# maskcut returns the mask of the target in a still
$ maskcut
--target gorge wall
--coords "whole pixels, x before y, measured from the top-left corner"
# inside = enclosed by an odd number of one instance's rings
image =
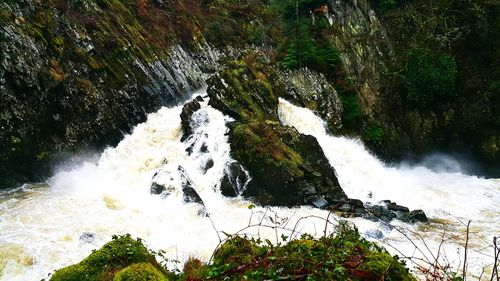
[[[61,154],[74,152],[86,147],[97,148],[115,143],[147,114],[162,105],[182,100],[187,93],[205,86],[205,80],[219,69],[219,64],[226,64],[225,58],[236,58],[246,49],[261,49],[269,59],[268,64],[280,71],[279,79],[289,80],[288,91],[292,84],[306,92],[338,93],[341,103],[325,99],[312,103],[297,97],[293,91],[288,95],[299,105],[308,107],[329,121],[330,132],[337,134],[357,135],[377,154],[389,160],[400,159],[410,153],[421,155],[434,150],[465,150],[493,164],[500,158],[498,79],[498,56],[494,55],[498,42],[498,5],[493,3],[466,2],[464,17],[456,14],[457,5],[442,0],[436,5],[377,0],[338,1],[301,0],[297,16],[294,1],[199,1],[185,0],[165,1],[99,0],[45,1],[23,0],[18,1],[3,1],[0,5],[0,186],[41,179]],[[312,22],[309,10],[326,3],[329,9],[326,16],[320,15]],[[439,13],[450,10],[446,15],[453,23],[448,29],[431,29],[441,25]],[[483,51],[475,53],[476,42],[487,42]],[[419,20],[429,14],[431,26],[423,26]],[[416,58],[413,49],[427,49],[424,55]],[[433,61],[451,62],[437,66]],[[439,85],[427,89],[423,85]]]

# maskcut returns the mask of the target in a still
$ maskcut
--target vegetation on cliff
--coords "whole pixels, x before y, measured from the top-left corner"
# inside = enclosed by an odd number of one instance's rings
[[[89,280],[138,281],[148,280],[160,281],[243,280],[367,280],[391,280],[410,281],[415,280],[403,262],[373,243],[361,238],[357,230],[346,223],[341,222],[335,234],[317,238],[305,235],[298,239],[287,242],[288,238],[283,236],[283,243],[273,245],[270,241],[236,236],[231,236],[215,250],[211,262],[206,264],[194,259],[187,261],[182,271],[172,272],[159,265],[154,258],[153,253],[147,250],[139,240],[134,240],[127,236],[118,237],[101,248],[79,263],[56,271],[50,280],[55,281]]]
[[[376,7],[383,24],[388,30],[389,37],[394,44],[395,54],[393,61],[386,61],[389,68],[384,77],[383,99],[381,103],[381,110],[388,118],[382,118],[382,125],[389,131],[399,131],[401,135],[405,134],[409,142],[409,148],[419,153],[435,149],[459,150],[469,152],[493,163],[500,159],[499,140],[500,93],[498,87],[500,79],[500,63],[498,50],[500,45],[500,5],[494,1],[407,1],[373,0],[369,2]],[[384,145],[386,150],[395,144],[387,141]]]

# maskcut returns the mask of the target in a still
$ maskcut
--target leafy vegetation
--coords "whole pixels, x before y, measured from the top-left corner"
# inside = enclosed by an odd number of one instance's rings
[[[421,50],[412,50],[409,55],[408,64],[405,75],[406,91],[406,100],[412,105],[423,110],[431,108],[433,104],[448,100],[455,94],[455,83],[457,71],[456,63],[453,57],[447,54],[439,55],[432,55],[429,51]]]
[[[55,281],[95,281],[116,280],[120,281],[131,280],[138,280],[132,278],[139,269],[149,270],[145,274],[154,276],[159,274],[158,270],[162,270],[161,266],[157,263],[154,256],[142,243],[141,239],[133,240],[129,234],[124,236],[113,237],[113,240],[104,245],[100,250],[94,252],[79,263],[59,270],[54,273],[50,280]],[[131,268],[121,271],[120,270],[134,264],[139,264]],[[115,279],[112,279],[118,271],[119,273]],[[159,281],[166,279],[150,279]],[[143,263],[149,264],[146,267]]]
[[[173,280],[186,281],[217,280],[288,280],[390,280],[411,281],[415,280],[402,261],[388,253],[382,248],[362,238],[356,229],[344,222],[340,222],[335,234],[319,238],[303,235],[300,239],[292,240],[286,243],[289,237],[283,236],[283,244],[274,245],[268,240],[253,239],[237,236],[231,237],[216,249],[211,263],[205,264],[195,259],[190,259],[184,266],[183,271],[176,274],[158,266],[151,253],[143,245],[140,240],[134,240],[127,236],[116,238],[78,264],[56,271],[51,280],[65,281],[78,280],[140,281],[144,280],[159,281]]]

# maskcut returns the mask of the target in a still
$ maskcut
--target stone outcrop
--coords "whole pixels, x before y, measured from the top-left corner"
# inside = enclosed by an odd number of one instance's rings
[[[277,118],[278,97],[287,96],[297,102],[318,109],[318,101],[335,101],[337,97],[334,91],[330,92],[331,97],[325,100],[323,95],[325,88],[311,86],[312,92],[301,90],[287,91],[295,85],[301,85],[300,82],[288,81],[295,76],[285,76],[268,65],[266,56],[261,53],[250,52],[239,60],[229,61],[218,74],[209,79],[208,94],[210,98],[209,104],[235,119],[230,125],[229,139],[233,157],[248,170],[252,178],[243,194],[258,203],[263,204],[292,206],[306,204],[324,207],[332,200],[346,197],[337,180],[334,169],[330,165],[317,141],[314,137],[301,134],[294,128],[282,125]],[[340,115],[338,111],[331,114],[333,120]]]
[[[323,119],[327,124],[329,130],[334,132],[341,127],[343,109],[342,104],[333,85],[323,75],[305,68],[293,71],[280,71],[277,83],[284,86],[282,97],[298,106],[304,107],[308,108]]]
[[[93,2],[76,1],[72,4],[46,5],[33,1],[25,1],[0,3],[0,132],[0,187],[37,179],[36,171],[43,173],[43,166],[57,159],[57,154],[67,151],[74,151],[83,147],[99,147],[116,143],[138,123],[144,121],[146,114],[165,104],[177,102],[187,98],[189,93],[203,87],[208,74],[215,71],[217,58],[220,54],[206,45],[190,50],[175,44],[165,47],[149,38],[146,23],[132,17],[126,6],[102,6]]]
[[[363,111],[369,116],[373,117],[380,101],[380,92],[381,76],[386,69],[385,62],[393,56],[392,44],[388,37],[385,29],[370,6],[367,0],[348,0],[344,1],[336,0],[329,0],[328,3],[331,11],[330,15],[334,24],[335,33],[330,38],[331,43],[340,51],[340,55],[344,68],[347,72],[347,74],[353,77]]]

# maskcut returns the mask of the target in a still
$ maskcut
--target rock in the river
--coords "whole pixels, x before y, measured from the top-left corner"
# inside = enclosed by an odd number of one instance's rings
[[[389,222],[396,219],[411,223],[422,222],[427,222],[427,218],[425,214],[422,210],[415,210],[410,212],[408,208],[387,200],[380,202],[380,205],[373,205],[369,203],[364,204],[361,200],[355,199],[342,199],[330,201],[332,204],[326,208],[337,213],[343,217],[361,217],[373,221],[378,221]]]
[[[410,211],[409,208],[397,204],[388,200],[385,200],[384,203],[386,203],[387,209],[395,212],[399,212],[408,213]]]
[[[284,96],[286,87],[282,79],[278,78],[280,74],[270,66],[265,54],[250,52],[240,60],[227,62],[226,66],[208,81],[209,86],[207,91],[210,98],[210,105],[235,119],[230,126],[229,138],[232,156],[249,171],[252,178],[243,194],[258,203],[263,204],[292,206],[306,204],[329,205],[317,198],[322,198],[328,202],[346,197],[338,182],[334,169],[329,163],[316,139],[312,136],[300,134],[295,128],[284,126],[277,118],[278,97]],[[229,194],[231,190],[228,184],[224,184],[222,188]]]
[[[246,184],[249,179],[247,174],[241,165],[236,162],[231,162],[225,169],[225,173],[223,178],[221,182],[221,186],[220,187],[222,195],[229,197],[235,197],[241,195],[241,192],[243,192],[244,185]]]
[[[192,114],[201,108],[200,104],[203,100],[202,96],[198,96],[197,98],[185,104],[180,115],[181,119],[181,124],[183,131],[183,135],[181,139],[181,142],[185,140],[193,133],[191,123],[191,118]]]
[[[80,235],[79,240],[86,243],[91,243],[93,242],[95,238],[95,234],[90,232],[84,232]]]
[[[214,166],[214,160],[212,159],[208,159],[205,163],[202,168],[204,174],[210,169]]]
[[[162,193],[166,192],[166,187],[164,185],[154,182],[152,182],[150,190],[151,194],[158,195],[162,194]]]
[[[203,201],[197,192],[193,187],[191,182],[189,178],[187,178],[185,170],[180,166],[179,165],[178,169],[181,175],[181,180],[183,196],[183,201],[186,203],[196,203],[201,205],[204,206],[204,202]]]
[[[413,223],[420,222],[428,222],[428,219],[426,215],[423,210],[418,209],[410,212],[404,216],[403,216],[402,220]]]

